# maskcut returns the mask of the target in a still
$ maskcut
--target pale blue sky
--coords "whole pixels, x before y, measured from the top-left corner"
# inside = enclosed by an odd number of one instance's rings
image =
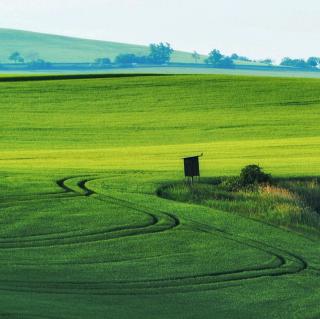
[[[197,50],[202,53],[206,53],[213,48],[218,48],[227,54],[235,52],[255,58],[271,57],[277,59],[286,56],[304,57],[311,56],[320,56],[320,0],[270,0],[266,1],[254,0],[118,0],[0,0],[0,27],[31,30],[35,31],[122,42],[145,44],[162,41],[170,42],[174,48],[184,50]]]

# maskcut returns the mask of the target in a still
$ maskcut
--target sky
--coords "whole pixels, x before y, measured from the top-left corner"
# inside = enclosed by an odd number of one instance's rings
[[[207,53],[215,48],[219,49],[225,54],[238,53],[255,59],[264,58],[271,58],[278,60],[285,56],[304,58],[311,56],[320,56],[320,0],[219,0],[62,0],[0,0],[0,28],[18,29],[96,39],[137,44],[146,44],[158,42],[168,42],[177,50],[192,51],[196,50],[201,53]]]

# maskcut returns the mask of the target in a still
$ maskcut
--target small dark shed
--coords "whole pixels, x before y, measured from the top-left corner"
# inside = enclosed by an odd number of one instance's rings
[[[199,158],[200,157],[204,155],[202,154],[200,154],[202,155],[183,158],[184,162],[184,167],[185,177],[191,177],[192,181],[194,177],[200,177]]]

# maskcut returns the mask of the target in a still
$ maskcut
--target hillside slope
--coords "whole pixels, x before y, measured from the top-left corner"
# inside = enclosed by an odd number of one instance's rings
[[[282,220],[293,211],[293,216],[301,216],[292,203],[299,199],[283,189],[268,188],[269,194],[262,193],[266,200],[257,203],[244,192],[233,197],[218,190],[204,203],[177,202],[158,197],[160,188],[180,183],[184,180],[182,157],[203,152],[201,160],[201,181],[212,181],[212,177],[239,174],[240,168],[252,163],[258,163],[275,177],[312,176],[307,182],[310,187],[309,197],[319,208],[320,136],[320,80],[200,75],[194,76],[120,76],[84,79],[82,74],[80,79],[40,81],[0,82],[0,319],[182,319],[284,319],[320,319],[320,236],[283,229],[247,217],[242,212],[257,207]],[[196,184],[193,188],[195,197],[201,198]],[[281,198],[281,204],[274,205],[273,198]],[[300,182],[294,186],[300,191],[304,184]]]
[[[18,51],[26,58],[37,55],[41,58],[51,62],[88,62],[93,61],[97,58],[107,56],[113,60],[119,53],[131,53],[139,55],[143,55],[148,53],[148,46],[135,45],[129,44],[83,39],[25,31],[6,29],[0,29],[0,41],[1,45],[0,56],[0,62],[4,63],[8,62],[8,57],[13,51]],[[186,63],[193,62],[191,53],[181,52],[177,51],[173,55],[172,61]]]

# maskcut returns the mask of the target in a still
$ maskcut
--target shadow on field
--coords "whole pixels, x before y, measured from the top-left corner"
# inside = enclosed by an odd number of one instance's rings
[[[68,75],[40,75],[20,76],[16,76],[0,77],[0,82],[17,82],[38,81],[46,81],[63,80],[86,79],[99,79],[126,78],[143,77],[166,76],[170,76],[170,74],[142,74],[136,73],[138,74],[90,74]]]

